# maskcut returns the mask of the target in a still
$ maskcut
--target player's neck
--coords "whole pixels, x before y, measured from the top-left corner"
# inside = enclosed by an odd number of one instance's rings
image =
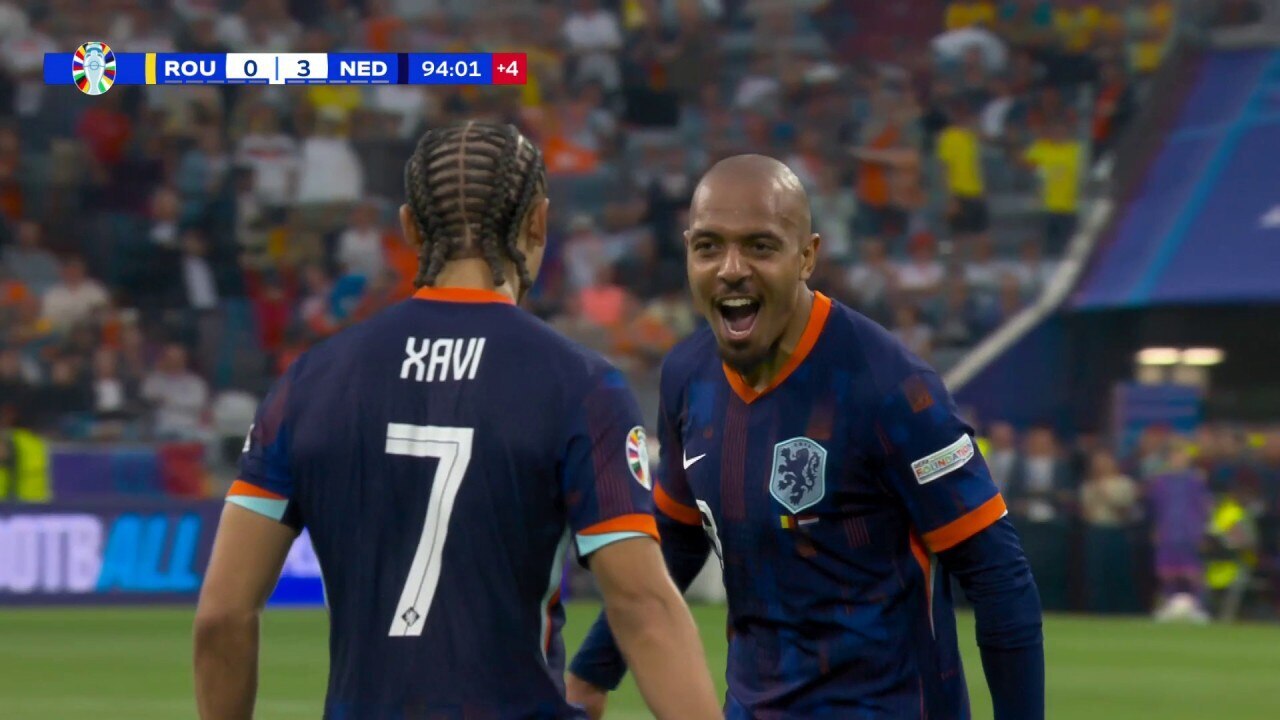
[[[743,379],[755,390],[761,391],[768,387],[793,355],[803,336],[812,312],[814,301],[814,293],[806,286],[801,288],[801,296],[798,300],[796,308],[773,353],[770,357],[748,372],[742,374]]]
[[[438,274],[433,285],[438,288],[452,288],[485,290],[497,292],[518,300],[516,287],[512,280],[515,276],[513,267],[508,266],[505,276],[505,281],[500,285],[494,285],[492,271],[487,260],[483,258],[463,258],[446,262]]]

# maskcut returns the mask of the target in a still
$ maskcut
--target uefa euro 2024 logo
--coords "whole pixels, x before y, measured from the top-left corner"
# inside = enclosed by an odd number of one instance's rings
[[[101,95],[111,89],[116,77],[116,60],[113,52],[109,46],[102,42],[88,42],[80,45],[73,57],[72,68],[73,81],[82,92],[91,96]]]

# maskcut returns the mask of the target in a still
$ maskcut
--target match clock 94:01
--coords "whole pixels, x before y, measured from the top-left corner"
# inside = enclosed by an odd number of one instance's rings
[[[461,78],[472,77],[478,78],[483,77],[479,61],[432,61],[428,60],[423,62],[421,67],[424,78],[436,75],[443,77],[457,77]]]

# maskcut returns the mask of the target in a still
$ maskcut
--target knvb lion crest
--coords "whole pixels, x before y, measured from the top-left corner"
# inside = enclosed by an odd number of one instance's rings
[[[774,498],[792,513],[797,513],[818,503],[825,495],[825,466],[827,451],[815,441],[805,437],[797,437],[775,444],[773,456],[773,469],[770,481],[770,491]]]

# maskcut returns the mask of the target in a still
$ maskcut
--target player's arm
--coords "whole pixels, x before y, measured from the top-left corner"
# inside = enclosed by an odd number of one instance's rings
[[[293,528],[235,504],[227,503],[224,509],[201,591],[194,624],[194,653],[195,687],[199,717],[203,720],[248,720],[252,718],[256,693],[260,614],[278,578],[286,556],[297,534]]]
[[[592,555],[590,565],[604,599],[605,614],[647,705],[659,720],[718,719],[722,717],[697,629],[687,606],[668,574],[657,544],[647,539],[633,539],[608,545]]]
[[[1044,718],[1045,670],[1040,601],[1030,568],[1012,524],[1006,517],[938,556],[949,573],[955,575],[974,608],[977,640],[996,720],[1019,720]]]
[[[298,362],[281,378],[259,407],[238,466],[240,478],[230,487],[201,592],[194,625],[194,661],[196,698],[201,720],[247,720],[252,717],[256,688],[260,614],[276,583],[290,547],[303,524],[293,500],[294,480],[290,470],[286,410],[293,374],[302,361]]]
[[[684,452],[677,424],[668,412],[668,403],[664,396],[660,401],[658,426],[663,472],[654,481],[655,516],[660,533],[662,554],[668,571],[677,588],[682,592],[689,587],[705,565],[710,551],[710,544],[701,526],[701,519],[685,477],[683,465]],[[616,688],[626,673],[627,665],[619,649],[605,613],[601,613],[591,628],[572,662],[566,681],[567,693],[570,701],[583,705],[595,719],[602,715],[606,693]]]
[[[658,521],[666,534],[662,550],[670,555],[675,547],[688,547],[680,539],[691,537],[686,528],[683,533],[668,530],[668,518],[654,518],[654,499],[665,494],[652,492],[646,452],[642,463],[631,464],[627,458],[640,459],[633,449],[634,430],[639,430],[640,414],[633,397],[614,370],[580,403],[587,418],[569,444],[565,464],[565,495],[575,499],[569,509],[580,560],[596,571],[595,555],[614,542],[645,534],[658,538]],[[606,687],[614,687],[626,672],[626,664],[607,622],[607,614],[602,614],[574,662],[573,671],[566,680],[568,699],[586,707],[593,718],[603,714]],[[681,468],[678,444],[667,446],[666,411],[660,411],[660,431],[664,440],[663,454],[667,462]],[[688,548],[687,555],[696,559],[699,570],[706,556],[705,540],[696,539],[704,545]],[[694,517],[684,516],[701,531],[696,509],[686,508]],[[672,586],[666,570],[662,569],[660,587]],[[589,677],[594,683],[583,682],[578,673]],[[683,582],[687,587],[696,570]],[[654,547],[653,555],[661,557]],[[632,532],[617,532],[625,528]]]
[[[1044,669],[1040,603],[1030,569],[1006,512],[1005,504],[972,437],[972,431],[958,416],[952,399],[936,373],[911,360],[902,380],[888,389],[875,425],[890,483],[902,499],[922,542],[959,580],[975,609],[977,635],[997,720],[1037,720],[1044,715]]]

